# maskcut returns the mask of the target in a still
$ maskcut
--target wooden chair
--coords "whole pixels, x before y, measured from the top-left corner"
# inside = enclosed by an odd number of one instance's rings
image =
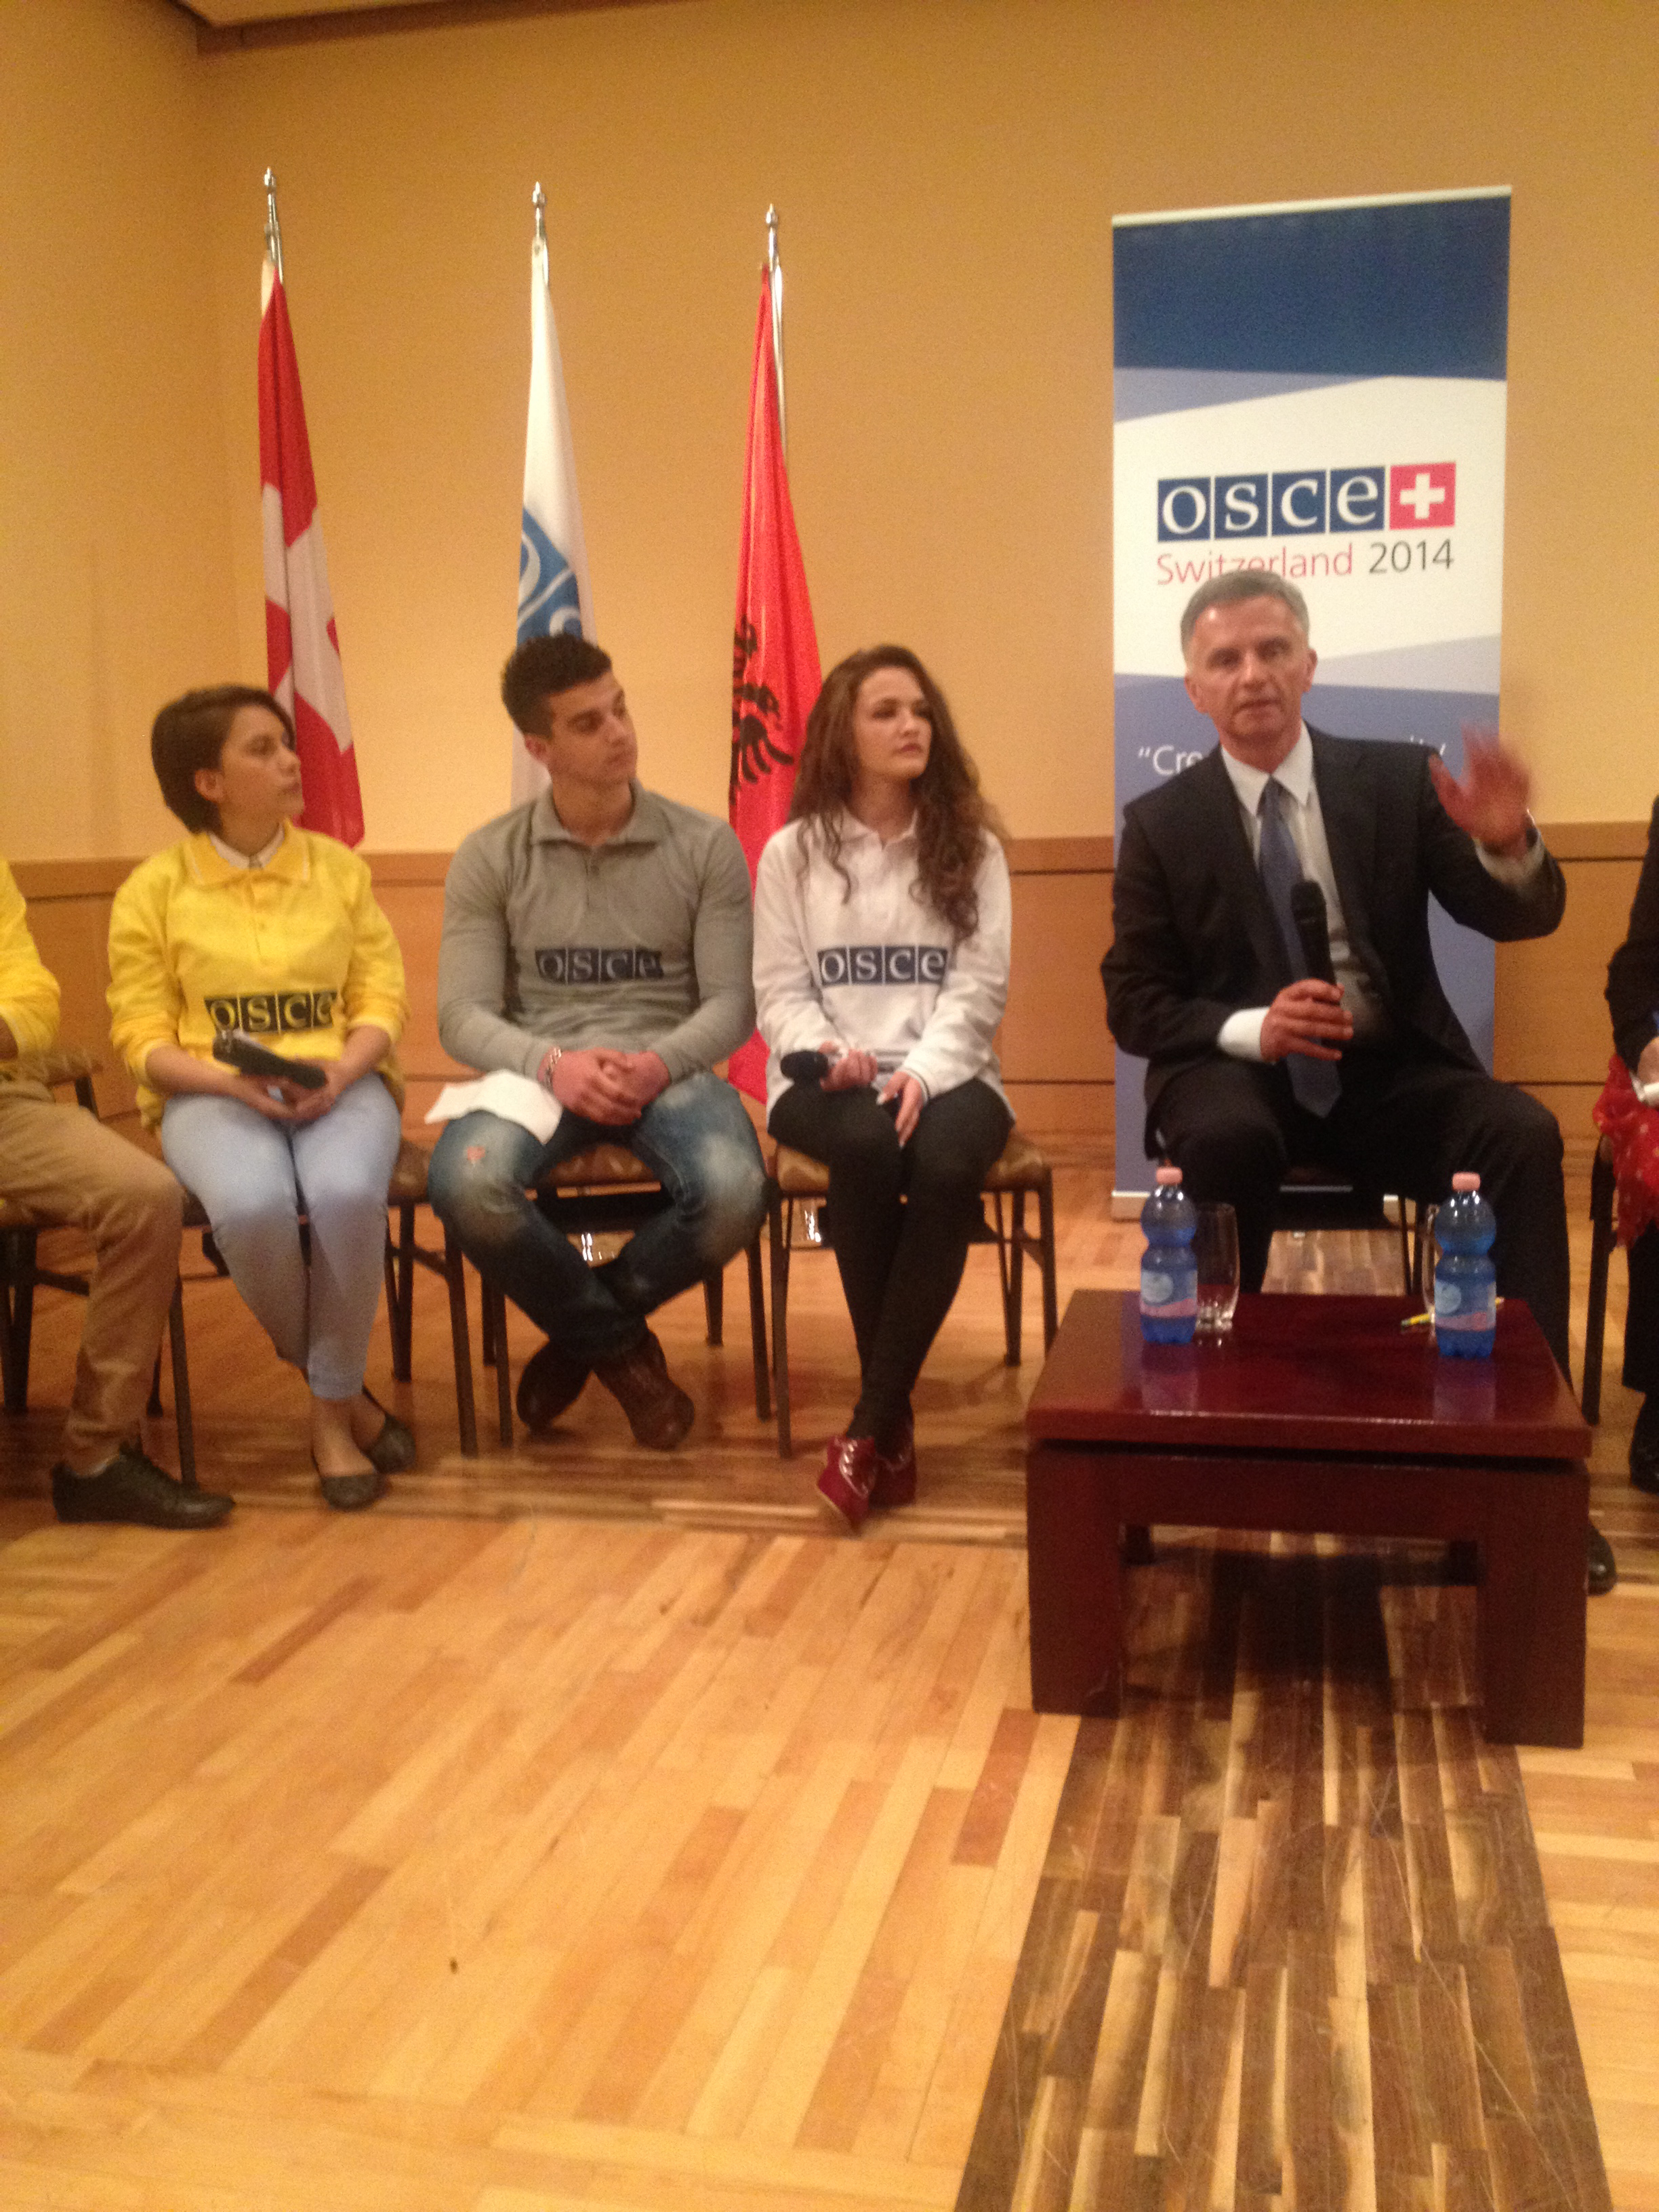
[[[536,1204],[546,1218],[566,1234],[577,1238],[632,1230],[670,1201],[647,1164],[621,1146],[602,1144],[561,1162],[536,1188]],[[474,1457],[478,1449],[473,1403],[463,1254],[447,1227],[445,1238],[463,1453]],[[501,1290],[481,1276],[482,1361],[495,1369],[498,1434],[502,1449],[511,1445],[514,1432],[511,1367],[507,1351],[506,1299]],[[758,1233],[747,1249],[752,1349],[757,1407],[762,1419],[770,1416],[760,1239]],[[718,1346],[723,1342],[723,1271],[715,1270],[703,1282],[708,1343]]]
[[[1039,1270],[1042,1288],[1044,1350],[1051,1345],[1058,1327],[1055,1246],[1051,1170],[1039,1150],[1016,1129],[981,1188],[994,1200],[1005,1331],[1005,1364],[1020,1364],[1024,1258],[1029,1255]],[[769,1218],[772,1305],[772,1362],[777,1407],[779,1455],[793,1455],[787,1341],[787,1295],[795,1207],[805,1202],[823,1200],[829,1192],[829,1169],[809,1155],[779,1146],[769,1183]],[[1036,1200],[1039,1228],[1034,1237],[1025,1226],[1026,1200],[1033,1194]]]
[[[1615,1207],[1616,1185],[1611,1139],[1606,1134],[1600,1139],[1592,1169],[1589,1209],[1592,1233],[1581,1406],[1584,1419],[1593,1425],[1600,1420],[1604,1341],[1609,1263],[1616,1241]]]
[[[40,1267],[38,1256],[39,1231],[61,1224],[55,1219],[0,1195],[0,1364],[5,1413],[20,1417],[27,1409],[34,1292],[41,1286],[85,1297],[90,1291],[88,1276]],[[70,1047],[26,1058],[27,1072],[52,1089],[72,1085],[78,1104],[96,1115],[97,1108],[93,1080],[101,1063],[83,1048]],[[181,1475],[194,1484],[194,1456],[180,1297],[176,1281],[168,1316],[168,1340],[174,1383],[175,1418]],[[161,1413],[159,1351],[148,1412]]]

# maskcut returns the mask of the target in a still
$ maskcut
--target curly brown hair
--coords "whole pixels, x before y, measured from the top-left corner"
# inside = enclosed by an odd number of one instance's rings
[[[918,879],[912,894],[947,923],[958,942],[974,933],[979,921],[975,880],[988,837],[1003,837],[1001,822],[980,790],[977,772],[957,733],[945,696],[917,655],[902,646],[879,645],[848,655],[829,672],[810,714],[799,763],[790,818],[812,825],[819,848],[851,892],[851,876],[842,857],[843,812],[850,809],[857,765],[853,722],[858,694],[866,678],[883,669],[899,668],[913,674],[922,691],[933,732],[927,766],[915,784]]]

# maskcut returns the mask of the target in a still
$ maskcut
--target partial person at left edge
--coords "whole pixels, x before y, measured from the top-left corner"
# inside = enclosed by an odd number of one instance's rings
[[[736,1091],[712,1072],[752,1030],[750,890],[744,853],[728,824],[643,788],[636,779],[637,742],[625,695],[607,654],[582,637],[560,634],[526,641],[505,664],[501,692],[510,715],[550,781],[540,796],[475,830],[459,848],[447,876],[439,974],[439,1030],[446,1050],[475,1070],[508,1072],[541,1085],[561,1109],[550,1138],[492,1111],[475,1110],[451,1121],[434,1152],[428,1182],[433,1207],[477,1267],[547,1337],[520,1378],[518,1411],[533,1432],[547,1429],[594,1374],[623,1408],[636,1443],[662,1451],[678,1445],[696,1417],[691,1398],[672,1380],[647,1316],[744,1249],[764,1218],[765,1176],[753,1127]],[[562,1161],[603,1143],[631,1152],[661,1184],[666,1202],[607,1263],[592,1268],[526,1193]]]
[[[180,1182],[199,1200],[234,1285],[283,1359],[301,1370],[308,1388],[310,1454],[325,1503],[339,1511],[366,1508],[415,1457],[411,1433],[364,1388],[365,1366],[383,1272],[388,1185],[398,1153],[403,1084],[392,1054],[407,1014],[401,950],[374,895],[368,863],[336,840],[294,825],[303,799],[291,718],[270,692],[231,684],[193,691],[162,708],[152,727],[152,760],[165,802],[191,834],[130,875],[113,901],[109,941],[111,1034],[137,1081],[141,1114]],[[240,1028],[281,1060],[310,1063],[311,1084],[238,1072],[214,1055],[218,1033]]]
[[[36,1057],[52,1048],[58,1029],[59,986],[41,961],[27,925],[25,904],[8,865],[0,859],[0,1195],[45,1223],[74,1226],[91,1239],[95,1254],[60,1461],[52,1473],[54,1506],[59,1521],[126,1522],[171,1529],[200,1528],[222,1522],[233,1508],[230,1497],[185,1486],[149,1458],[142,1445],[141,1418],[177,1274],[183,1194],[168,1170],[78,1107],[60,1104],[40,1079]]]

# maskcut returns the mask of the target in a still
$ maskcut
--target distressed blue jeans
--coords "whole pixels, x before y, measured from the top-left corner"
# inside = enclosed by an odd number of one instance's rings
[[[765,1176],[755,1132],[735,1091],[711,1073],[701,1072],[672,1083],[631,1125],[603,1125],[566,1111],[547,1145],[516,1124],[484,1111],[450,1122],[434,1150],[427,1182],[431,1206],[476,1267],[569,1356],[590,1363],[632,1349],[643,1337],[646,1316],[746,1248],[765,1217]],[[670,1202],[635,1232],[617,1259],[591,1269],[568,1238],[538,1211],[526,1189],[560,1161],[599,1144],[617,1145],[638,1157],[661,1184]]]

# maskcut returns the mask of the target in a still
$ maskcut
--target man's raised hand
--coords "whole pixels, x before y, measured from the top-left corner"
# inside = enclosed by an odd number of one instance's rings
[[[1436,753],[1429,756],[1429,774],[1443,807],[1454,823],[1498,857],[1519,859],[1526,853],[1528,841],[1530,779],[1523,763],[1503,744],[1496,731],[1464,726],[1465,764],[1462,776],[1455,779]]]

